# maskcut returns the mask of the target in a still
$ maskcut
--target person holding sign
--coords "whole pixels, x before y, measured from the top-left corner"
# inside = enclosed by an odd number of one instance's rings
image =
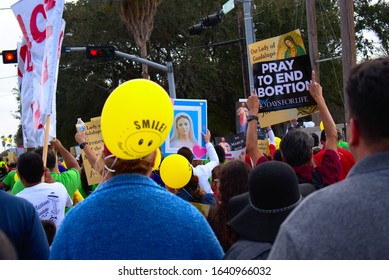
[[[335,124],[325,102],[322,92],[322,87],[315,80],[315,72],[312,70],[312,83],[309,87],[309,92],[315,100],[317,104],[323,124],[327,134],[327,148],[324,155],[322,163],[318,166],[314,167],[311,162],[312,156],[313,138],[306,132],[300,129],[294,129],[288,132],[283,138],[280,144],[280,148],[282,156],[282,160],[292,166],[299,179],[299,183],[310,183],[314,184],[316,189],[332,184],[339,181],[341,167],[337,151],[337,132]],[[257,142],[256,127],[258,118],[257,114],[259,110],[260,102],[257,96],[251,95],[247,101],[250,112],[254,113],[252,119],[249,123],[246,141],[246,148],[253,161],[258,165],[268,160],[257,146]]]

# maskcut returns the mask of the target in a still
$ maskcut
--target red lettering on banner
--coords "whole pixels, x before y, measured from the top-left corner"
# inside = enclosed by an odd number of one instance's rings
[[[54,8],[56,4],[56,0],[45,0],[44,3],[46,6],[45,10],[48,11],[53,8]]]
[[[26,59],[26,56],[28,52],[28,48],[27,45],[24,45],[20,47],[19,52],[19,56],[24,63],[25,63]],[[18,76],[22,78],[23,78],[23,75],[19,68],[19,67],[21,63],[19,63],[18,68]]]
[[[35,105],[35,101],[33,101],[30,105],[30,107],[33,113],[33,119],[34,127],[37,129],[42,129],[44,127],[42,123],[41,124],[41,120],[40,107],[38,102],[36,106]]]
[[[31,52],[30,47],[31,49],[32,44],[27,33],[27,31],[21,15],[17,15],[17,20],[20,26],[24,37],[26,41],[27,47],[27,55],[25,56],[27,59],[27,64],[26,71],[29,72],[33,71],[33,65],[31,56]]]
[[[23,45],[20,49],[19,53],[21,58],[23,61],[24,62],[25,62],[27,51],[28,53],[28,47],[27,45]]]
[[[42,76],[41,83],[43,87],[48,79],[48,66],[47,57],[46,57],[43,63]]]
[[[30,27],[32,36],[35,42],[40,43],[46,39],[46,28],[42,31],[39,30],[37,24],[37,18],[38,14],[42,14],[42,15],[46,21],[47,17],[47,16],[43,5],[42,4],[38,5],[33,9],[30,20]]]

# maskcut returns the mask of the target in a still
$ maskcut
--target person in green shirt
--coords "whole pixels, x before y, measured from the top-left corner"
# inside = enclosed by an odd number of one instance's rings
[[[2,182],[0,182],[0,189],[2,189],[6,191],[12,190],[12,189],[14,185],[18,179],[17,172],[16,170],[11,170],[4,178]]]

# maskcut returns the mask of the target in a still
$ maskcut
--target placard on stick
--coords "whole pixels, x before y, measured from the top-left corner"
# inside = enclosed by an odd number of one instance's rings
[[[97,118],[92,118],[90,122],[85,123],[86,127],[86,139],[90,148],[95,153],[97,157],[100,157],[104,148],[104,144],[101,132],[100,117],[95,117]],[[90,164],[84,151],[81,149],[81,153],[86,174],[88,183],[90,185],[98,184],[102,179],[101,174],[94,169]]]

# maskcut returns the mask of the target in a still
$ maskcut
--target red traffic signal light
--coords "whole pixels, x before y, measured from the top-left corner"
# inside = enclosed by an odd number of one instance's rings
[[[2,51],[2,55],[3,63],[6,64],[17,63],[17,50],[4,50],[6,51]]]
[[[108,58],[112,58],[115,57],[115,47],[113,46],[87,46],[86,49],[86,55],[88,59]]]

